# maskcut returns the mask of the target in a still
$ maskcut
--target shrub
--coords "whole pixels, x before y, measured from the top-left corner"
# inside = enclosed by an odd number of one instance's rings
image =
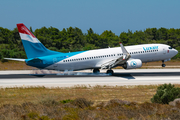
[[[67,99],[65,100],[60,101],[60,103],[64,103],[62,104],[68,103],[73,101],[74,100]]]
[[[30,112],[29,114],[28,112],[28,117],[32,119],[36,119],[34,118],[38,117],[38,113],[34,112]]]
[[[47,99],[40,101],[40,104],[47,106],[54,106],[58,105],[58,102],[53,99]]]
[[[151,102],[153,103],[168,104],[169,102],[174,100],[175,99],[180,97],[180,88],[175,88],[174,85],[168,84],[164,84],[160,86],[157,88],[156,94],[152,97],[154,98],[151,98]]]
[[[90,107],[93,103],[94,102],[88,101],[84,98],[78,98],[76,99],[71,103],[74,105],[80,108]]]

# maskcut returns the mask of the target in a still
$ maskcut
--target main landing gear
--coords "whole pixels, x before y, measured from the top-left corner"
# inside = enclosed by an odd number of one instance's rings
[[[106,73],[110,75],[113,75],[114,73],[114,71],[112,70],[107,70],[107,72]]]
[[[164,64],[164,60],[162,60],[162,67],[163,67],[167,66]]]
[[[114,73],[114,71],[110,69],[111,70],[107,70],[106,74],[113,75]],[[98,74],[96,73],[100,73],[100,70],[98,69],[93,69],[93,73]]]
[[[94,68],[93,73],[97,73],[95,74],[100,73],[100,70],[99,69],[95,69]]]

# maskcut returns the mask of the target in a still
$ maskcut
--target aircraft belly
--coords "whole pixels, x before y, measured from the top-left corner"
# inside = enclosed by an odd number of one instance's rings
[[[56,68],[54,66],[56,65],[52,65],[48,67],[46,68],[48,69],[53,69],[62,71],[67,70],[77,70],[81,69],[94,68],[95,66],[96,61],[82,61],[80,62],[73,62],[69,63],[71,62],[65,63],[64,62],[58,63],[58,64]]]

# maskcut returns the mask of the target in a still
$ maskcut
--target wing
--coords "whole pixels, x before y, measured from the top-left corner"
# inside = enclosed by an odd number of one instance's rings
[[[115,59],[101,65],[101,69],[110,69],[114,67],[119,64],[124,64],[131,56],[125,48],[121,42],[120,44],[123,54],[123,56],[122,56],[117,59]]]

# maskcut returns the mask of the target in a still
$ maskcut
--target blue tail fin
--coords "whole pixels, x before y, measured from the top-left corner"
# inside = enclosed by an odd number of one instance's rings
[[[23,23],[19,23],[21,24],[17,24],[17,27],[22,41],[26,54],[28,59],[31,58],[33,58],[45,56],[57,54],[61,53],[59,52],[49,50],[35,37]]]

